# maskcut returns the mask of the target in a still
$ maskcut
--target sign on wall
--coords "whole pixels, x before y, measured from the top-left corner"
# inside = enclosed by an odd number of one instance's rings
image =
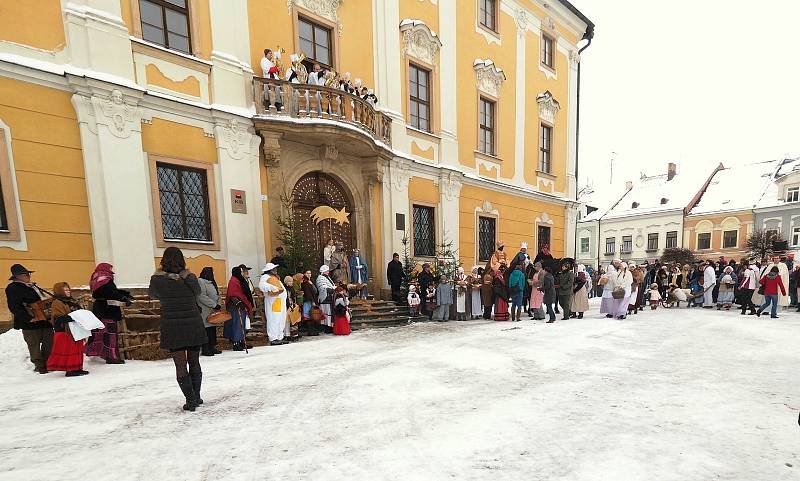
[[[235,189],[231,189],[231,207],[233,213],[240,213],[245,214],[247,213],[247,209],[245,191]]]

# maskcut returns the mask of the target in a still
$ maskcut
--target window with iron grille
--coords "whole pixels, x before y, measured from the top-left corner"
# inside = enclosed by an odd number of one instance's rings
[[[553,53],[554,45],[554,39],[546,35],[542,35],[541,63],[547,67],[554,68],[554,57]]]
[[[677,247],[678,244],[677,239],[677,231],[669,231],[666,235],[666,248],[673,248]]]
[[[435,225],[434,208],[432,207],[413,205],[413,228],[414,256],[427,257],[431,257],[435,256]]]
[[[431,115],[430,108],[431,104],[429,92],[430,80],[430,71],[426,69],[410,63],[408,72],[409,78],[409,122],[412,127],[427,132],[431,132]]]
[[[168,48],[189,54],[191,53],[191,38],[189,26],[189,16],[187,0],[139,0],[142,34],[143,39]]]
[[[479,261],[488,261],[494,252],[496,240],[496,222],[495,218],[478,216],[478,218],[479,228],[478,226]]]
[[[613,238],[606,238],[606,246],[605,253],[608,254],[615,254],[615,250],[616,238],[611,237]]]
[[[479,129],[479,151],[485,154],[495,155],[495,143],[494,139],[495,125],[495,102],[480,96]]]
[[[622,243],[621,252],[626,253],[628,253],[632,252],[632,236],[623,236],[622,239]]]
[[[196,169],[168,164],[157,163],[157,175],[164,240],[212,241],[207,179],[205,170]]]
[[[551,151],[552,131],[552,127],[542,124],[540,126],[540,143],[539,150],[540,148],[539,163],[539,171],[547,173],[551,173]]]
[[[580,243],[580,252],[583,253],[589,253],[590,241],[591,240],[587,237],[583,238],[581,238]]]
[[[711,249],[711,233],[700,233],[697,237],[697,250]]]
[[[733,248],[737,247],[738,241],[738,230],[723,231],[723,248]]]
[[[481,25],[493,31],[497,31],[496,24],[496,8],[497,4],[496,0],[479,0],[479,21]]]
[[[304,17],[298,17],[299,41],[300,49],[306,56],[308,60],[307,69],[311,66],[311,61],[316,62],[328,67],[333,67],[333,60],[332,38],[331,29],[310,20]]]
[[[654,251],[654,250],[658,250],[658,246],[659,234],[657,233],[652,233],[648,234],[648,239],[647,250]]]
[[[551,228],[548,226],[537,226],[537,246],[539,250],[546,245],[550,248],[551,234]]]

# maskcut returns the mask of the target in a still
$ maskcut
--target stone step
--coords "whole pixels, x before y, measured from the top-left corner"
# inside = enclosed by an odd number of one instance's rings
[[[428,318],[404,316],[395,316],[395,317],[367,320],[361,320],[355,319],[351,320],[351,329],[355,331],[363,329],[389,327],[405,325],[415,322],[427,321]]]

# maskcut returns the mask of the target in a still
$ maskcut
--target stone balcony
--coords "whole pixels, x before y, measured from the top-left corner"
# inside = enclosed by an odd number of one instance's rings
[[[335,88],[306,84],[299,84],[259,77],[254,77],[253,82],[257,117],[265,120],[272,117],[301,119],[305,121],[317,119],[333,122],[347,128],[354,127],[375,141],[384,144],[387,148],[391,148],[391,117],[374,108],[367,100]],[[275,107],[278,102],[282,105],[280,111]]]

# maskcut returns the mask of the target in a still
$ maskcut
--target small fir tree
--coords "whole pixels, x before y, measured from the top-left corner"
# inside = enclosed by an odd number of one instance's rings
[[[408,287],[416,278],[417,261],[410,255],[410,242],[408,232],[404,232],[404,235],[401,241],[403,248],[403,278],[401,284],[401,293],[402,295],[401,304],[407,303]]]
[[[686,248],[670,247],[665,249],[660,259],[661,265],[676,264],[682,266],[686,264],[693,264],[695,261],[695,257],[692,251]]]
[[[312,251],[308,249],[301,234],[300,234],[293,210],[294,198],[286,189],[286,183],[284,182],[284,189],[280,196],[281,206],[281,213],[276,219],[279,229],[276,237],[284,249],[284,255],[285,265],[277,270],[281,280],[287,275],[292,275],[296,273],[311,269],[314,262],[314,255]]]
[[[452,241],[448,240],[446,236],[443,236],[441,243],[437,246],[435,271],[437,277],[444,275],[451,283],[455,277],[457,269],[462,266],[462,264],[458,256],[458,251],[454,247]]]

